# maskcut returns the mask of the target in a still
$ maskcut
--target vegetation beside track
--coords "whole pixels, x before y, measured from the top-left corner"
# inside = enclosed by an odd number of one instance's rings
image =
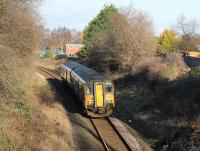
[[[154,32],[151,17],[141,10],[129,8],[125,10],[114,9],[116,10],[107,12],[107,8],[114,7],[107,5],[100,12],[88,25],[84,31],[84,47],[80,56],[81,61],[92,68],[107,75],[115,80],[115,85],[117,88],[117,100],[114,114],[139,132],[151,145],[154,150],[197,150],[200,148],[198,143],[197,136],[199,136],[199,128],[198,128],[200,108],[199,107],[199,78],[198,69],[191,69],[185,64],[182,51],[194,50],[199,51],[198,47],[200,38],[198,33],[199,27],[196,21],[187,20],[182,15],[177,21],[177,27],[175,31],[171,29],[165,29],[157,38]],[[101,22],[102,18],[107,22],[106,30],[101,28],[101,24],[94,24]],[[110,17],[105,16],[109,12]],[[178,37],[176,33],[180,33]],[[81,54],[84,53],[84,58]]]
[[[32,0],[17,0],[17,2],[13,0],[0,0],[0,79],[0,150],[24,151],[31,150],[75,150],[74,140],[72,138],[70,122],[69,122],[64,108],[59,104],[55,102],[54,94],[51,88],[42,77],[36,74],[34,65],[35,61],[34,51],[40,48],[41,40],[42,26],[40,23],[39,15],[36,10],[41,2],[40,0],[36,1]],[[45,92],[39,90],[48,88]]]
[[[98,147],[98,150],[103,150],[103,148],[100,142],[99,142],[97,134],[96,134],[91,125],[88,118],[82,116],[83,111],[82,110],[82,106],[75,100],[78,99],[71,94],[71,90],[63,83],[60,80],[59,76],[51,71],[45,68],[39,68],[46,72],[44,72],[44,75],[48,76],[46,78],[49,84],[55,91],[54,95],[51,96],[53,96],[57,98],[58,99],[53,99],[58,103],[64,107],[67,115],[67,117],[72,126],[72,130],[66,129],[66,130],[72,132],[73,136],[70,135],[68,136],[74,140],[75,147],[75,150],[96,150]],[[46,96],[47,93],[44,93],[44,96]],[[59,78],[57,80],[56,76],[57,77]],[[38,91],[41,92],[43,91]]]
[[[155,150],[194,150],[199,148],[198,140],[199,134],[199,120],[198,122],[199,116],[199,78],[200,74],[199,73],[200,69],[192,69],[191,71],[185,74],[178,79],[173,81],[163,80],[159,78],[152,79],[148,79],[146,73],[142,73],[128,76],[120,81],[126,82],[126,87],[120,89],[117,95],[117,105],[115,111],[115,115],[132,127],[142,135],[146,141],[150,143]]]

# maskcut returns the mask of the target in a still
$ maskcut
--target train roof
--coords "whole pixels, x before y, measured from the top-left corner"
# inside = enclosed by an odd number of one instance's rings
[[[107,78],[101,74],[92,69],[85,66],[76,62],[72,61],[69,61],[63,64],[62,65],[66,67],[76,74],[83,80],[86,82],[93,80],[103,80],[101,81],[107,80]]]

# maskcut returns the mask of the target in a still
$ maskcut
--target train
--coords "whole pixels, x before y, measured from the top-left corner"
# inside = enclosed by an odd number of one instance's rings
[[[115,94],[114,85],[113,81],[107,78],[103,75],[88,67],[73,61],[69,61],[62,64],[61,65],[61,78],[63,82],[67,83],[67,84],[73,91],[82,105],[85,115],[91,117],[106,117],[112,114],[113,110],[115,106]]]
[[[184,59],[187,65],[192,68],[195,67],[199,67],[200,65],[200,52],[194,51],[185,51],[187,52],[183,52],[184,56]]]

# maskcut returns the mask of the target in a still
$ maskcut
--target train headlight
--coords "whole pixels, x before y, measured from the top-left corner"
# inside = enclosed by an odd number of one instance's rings
[[[112,103],[112,100],[106,100],[107,103]]]
[[[113,104],[112,100],[106,100],[106,103],[107,109],[112,109],[113,108]]]
[[[94,103],[94,101],[88,101],[88,105],[93,105]]]

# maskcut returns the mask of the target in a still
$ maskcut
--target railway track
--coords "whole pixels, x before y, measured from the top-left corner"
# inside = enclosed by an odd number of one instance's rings
[[[128,144],[123,138],[117,130],[113,124],[109,119],[110,118],[90,118],[90,120],[100,139],[106,151],[132,151],[131,147]]]
[[[49,74],[48,75],[59,80],[61,80],[60,76],[53,72],[48,69],[45,68],[41,66],[39,66],[38,65],[37,70],[39,70],[45,73],[45,74]]]
[[[103,146],[106,151],[131,151],[133,150],[124,138],[120,133],[115,127],[115,126],[109,118],[89,118],[90,121],[98,136],[100,141],[101,141]],[[51,77],[55,78],[59,80],[61,80],[60,76],[58,74],[51,71],[50,70],[40,66],[38,66],[37,69],[38,70],[46,74]]]

